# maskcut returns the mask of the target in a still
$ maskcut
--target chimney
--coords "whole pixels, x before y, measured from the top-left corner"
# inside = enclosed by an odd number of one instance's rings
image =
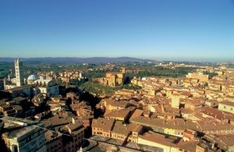
[[[76,124],[75,120],[72,116],[72,124]]]
[[[162,103],[161,107],[162,113],[165,113],[165,109]]]

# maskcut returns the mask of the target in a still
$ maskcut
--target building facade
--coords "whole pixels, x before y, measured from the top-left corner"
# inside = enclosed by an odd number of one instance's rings
[[[34,85],[35,83],[37,87],[40,91],[40,93],[42,93],[54,95],[58,95],[59,93],[59,87],[55,82],[54,80],[42,77],[41,78],[34,81]]]
[[[218,106],[218,109],[222,111],[228,112],[234,114],[234,102],[224,101],[226,102],[220,102]]]
[[[13,152],[27,152],[31,151],[38,152],[45,152],[46,150],[46,142],[44,134],[44,129],[41,128],[35,125],[30,125],[32,126],[28,126],[13,130],[3,134],[2,136],[5,143],[9,150]]]

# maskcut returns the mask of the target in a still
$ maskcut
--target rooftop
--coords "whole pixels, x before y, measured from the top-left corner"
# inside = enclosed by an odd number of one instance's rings
[[[11,131],[10,130],[7,134],[8,138],[13,138],[18,140],[19,138],[25,136],[31,132],[36,129],[40,129],[38,126],[34,125],[30,126],[22,127],[21,128],[15,129]]]
[[[190,129],[196,130],[200,130],[200,127],[195,123],[189,120],[179,119],[179,118],[172,120],[165,120],[157,118],[149,118],[142,116],[141,116],[131,119],[131,122],[145,126],[148,126],[154,128],[168,128],[181,130]]]
[[[145,134],[139,136],[139,137],[144,139],[147,140],[162,144],[163,145],[175,147],[175,144],[178,140],[178,138],[165,138],[165,136],[161,134],[156,133],[152,131],[151,131],[144,133]]]
[[[99,119],[93,119],[92,123],[92,127],[101,128],[104,130],[109,130],[109,132],[112,128],[114,124],[115,120],[113,119],[101,118],[97,118]]]

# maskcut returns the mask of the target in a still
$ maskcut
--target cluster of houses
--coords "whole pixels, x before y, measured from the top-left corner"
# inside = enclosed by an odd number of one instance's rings
[[[140,79],[136,78],[132,80],[133,84],[141,86],[143,90],[122,90],[116,91],[112,97],[102,100],[97,106],[105,111],[103,118],[94,119],[92,125],[92,133],[101,136],[122,140],[123,146],[128,142],[134,142],[138,144],[153,146],[161,148],[166,151],[234,151],[234,143],[229,141],[234,139],[234,128],[233,123],[234,117],[233,113],[234,107],[234,97],[233,93],[234,83],[234,69],[222,68],[211,69],[219,75],[212,78],[200,72],[189,73],[185,78],[169,78],[149,77]],[[120,131],[115,128],[121,128]]]
[[[81,95],[75,89],[67,90],[65,96],[60,95],[58,86],[53,79],[31,75],[27,78],[27,83],[22,86],[20,74],[20,64],[16,61],[17,74],[15,79],[16,85],[6,84],[4,91],[0,91],[0,132],[1,136],[0,145],[5,150],[17,152],[18,151],[46,151],[51,152],[64,151],[75,152],[83,145],[85,137],[96,136],[120,141],[120,146],[126,146],[131,143],[156,147],[164,151],[172,152],[177,151],[201,152],[216,151],[234,151],[234,109],[234,69],[221,67],[217,68],[210,67],[206,67],[180,78],[149,77],[132,79],[131,83],[141,87],[141,89],[135,90],[130,90],[124,89],[116,91],[112,96],[101,99],[98,104],[91,103],[80,98]],[[123,84],[126,70],[123,68],[121,72],[107,73],[105,78],[99,79],[106,85],[114,86]],[[81,78],[83,74],[76,71],[70,72],[66,71],[58,74],[66,82],[66,78]],[[210,72],[217,73],[217,75],[211,78],[206,74],[202,74],[204,70]],[[100,115],[95,115],[96,110],[101,111]]]

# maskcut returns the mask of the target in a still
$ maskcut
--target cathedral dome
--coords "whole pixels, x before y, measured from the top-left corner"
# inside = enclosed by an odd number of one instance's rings
[[[30,75],[27,79],[27,81],[34,81],[38,79],[38,76],[35,74]]]

